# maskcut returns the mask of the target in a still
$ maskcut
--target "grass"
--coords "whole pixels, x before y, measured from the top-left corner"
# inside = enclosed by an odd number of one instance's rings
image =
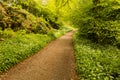
[[[1,41],[0,44],[0,73],[1,73],[9,69],[16,64],[17,64],[21,61],[25,59],[34,54],[45,46],[52,40],[53,40],[59,37],[65,33],[69,31],[70,30],[56,30],[58,31],[54,31],[47,34],[36,34],[30,33],[32,34],[27,34],[23,33],[23,35],[18,35],[15,37],[9,38],[4,41]],[[22,32],[18,33],[21,34],[21,33]]]
[[[76,70],[78,74],[80,80],[120,80],[120,49],[118,49],[114,46],[107,45],[101,46],[103,45],[93,43],[89,40],[88,40],[85,38],[78,36],[78,34],[75,34],[74,37],[74,43],[75,53],[76,63],[77,65]]]

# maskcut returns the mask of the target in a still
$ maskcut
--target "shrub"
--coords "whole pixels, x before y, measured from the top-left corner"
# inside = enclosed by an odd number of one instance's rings
[[[119,29],[120,25],[120,18],[119,14],[120,16],[119,10],[120,12],[120,4],[118,0],[114,1],[115,0],[107,0],[109,1],[101,0],[89,0],[90,3],[88,4],[84,3],[84,2],[79,5],[77,11],[76,9],[72,18],[74,23],[73,24],[77,25],[79,28],[79,33],[84,36],[86,36],[89,40],[90,38],[93,42],[97,43],[106,44],[118,45],[117,44],[119,41],[118,37],[120,36],[120,27]],[[81,8],[81,5],[85,5],[83,6]],[[87,2],[89,1],[84,1]],[[80,4],[79,2],[78,4]]]

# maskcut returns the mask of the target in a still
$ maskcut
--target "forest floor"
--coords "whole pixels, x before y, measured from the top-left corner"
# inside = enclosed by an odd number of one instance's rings
[[[72,31],[57,39],[48,44],[47,46],[34,55],[18,64],[19,65],[16,65],[6,73],[2,75],[1,74],[1,78],[0,80],[78,80],[77,77],[75,70],[75,64],[74,51],[72,37],[73,31]]]

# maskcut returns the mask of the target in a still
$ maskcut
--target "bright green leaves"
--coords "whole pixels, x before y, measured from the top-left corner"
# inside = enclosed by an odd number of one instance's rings
[[[79,33],[85,36],[90,39],[94,42],[104,44],[108,44],[117,45],[120,40],[118,38],[120,35],[119,36],[120,31],[119,28],[120,22],[119,24],[120,20],[120,12],[119,14],[120,10],[120,3],[116,0],[117,1],[111,0],[107,0],[109,1],[103,0],[90,0],[85,2],[91,2],[88,4],[87,4],[84,2],[80,2],[78,6],[78,10],[77,8],[73,13],[72,21],[73,23],[74,24],[79,27]],[[79,5],[83,5],[84,6],[79,6]],[[93,4],[91,4],[92,1]]]

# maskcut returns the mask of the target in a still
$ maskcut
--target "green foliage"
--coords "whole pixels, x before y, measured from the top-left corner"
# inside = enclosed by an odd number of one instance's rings
[[[38,0],[4,0],[0,1],[0,73],[5,71],[9,69],[16,64],[28,57],[32,55],[42,48],[48,43],[52,40],[57,38],[59,37],[68,31],[69,31],[69,29],[62,27],[62,22],[59,20],[58,22],[58,17],[56,13],[52,12],[53,11],[49,9],[44,6],[41,6],[41,4],[39,4]]]
[[[38,34],[34,35],[36,34],[28,34],[30,35],[18,36],[16,37],[5,41],[0,43],[1,47],[0,45],[0,72],[3,71],[7,70],[8,69],[12,66],[16,64],[22,60],[28,57],[33,54],[37,51],[43,47],[50,41],[51,41],[51,35],[50,37],[46,35],[42,35]]]
[[[43,17],[53,28],[58,29],[59,29],[59,26],[60,28],[58,21],[57,23],[58,18],[59,17],[55,14],[49,9],[44,6],[44,7],[39,4],[38,3],[40,2],[33,0],[28,0],[24,1],[18,0],[15,2],[16,6],[21,6],[23,10],[24,9],[27,10],[29,12],[38,17]]]
[[[70,2],[72,2],[72,0],[55,0],[55,4],[57,8],[58,9],[59,9],[67,5],[69,5]]]
[[[50,13],[49,9],[47,12],[47,8],[44,12],[43,10],[44,16],[40,17],[42,18],[37,17],[23,9],[20,9],[16,7],[10,7],[6,5],[1,3],[0,8],[1,6],[0,11],[1,9],[0,25],[1,30],[9,29],[10,28],[15,31],[24,30],[26,30],[28,34],[29,33],[33,32],[36,33],[44,33],[44,34],[48,32],[48,31],[52,29],[52,27],[56,29],[58,29],[60,26],[58,22],[57,24],[57,21],[53,18],[55,17],[54,14]]]
[[[41,49],[52,40],[57,38],[61,36],[65,33],[71,30],[72,29],[63,28],[65,29],[57,30],[52,30],[50,31],[46,34],[39,34],[35,33],[37,34],[29,33],[31,34],[26,34],[26,31],[25,30],[21,30],[15,33],[11,30],[10,32],[10,30],[2,32],[0,30],[0,39],[2,40],[2,41],[0,43],[0,73],[5,71],[9,69],[16,64],[28,57],[34,54],[39,50]],[[13,35],[15,36],[6,40],[3,40],[5,36],[6,37],[8,37],[13,36]],[[4,35],[1,33],[5,33]],[[2,34],[2,39],[1,38],[1,36]]]
[[[5,41],[3,40],[11,38],[17,35],[15,33],[13,30],[9,29],[7,30],[1,31],[0,29],[0,41]]]
[[[55,39],[63,35],[67,32],[71,31],[73,29],[71,28],[63,27],[62,29],[56,30],[52,30],[47,33],[48,35],[53,36],[53,39]]]
[[[61,24],[58,20],[58,15],[57,15],[48,9],[47,8],[43,8],[41,12],[42,12],[42,17],[55,29],[59,29],[62,23]]]
[[[33,32],[36,33],[40,33],[45,34],[50,30],[54,28],[55,29],[59,29],[62,23],[59,21],[58,20],[58,16],[49,9],[44,6],[41,6],[39,3],[39,1],[33,0],[25,0],[27,1],[20,0],[16,0],[11,3],[10,2],[12,1],[8,1],[0,2],[0,12],[1,10],[0,19],[0,26],[2,30],[4,30],[8,28],[10,28],[15,31],[24,30],[26,30],[28,34],[29,33]]]
[[[76,70],[78,74],[80,80],[120,80],[120,64],[119,62],[120,60],[119,56],[120,58],[120,50],[113,46],[107,45],[101,46],[103,45],[93,43],[89,40],[85,38],[82,37],[82,36],[79,38],[78,34],[75,34],[74,37],[74,45],[75,53],[76,63],[77,65]]]
[[[14,1],[14,6],[20,7],[20,5],[22,9],[24,9],[33,14],[36,16],[41,16],[41,11],[42,7],[40,5],[38,1],[38,3],[34,0],[18,0]]]
[[[120,14],[119,12],[120,8],[120,4],[118,0],[114,1],[115,0],[107,0],[109,1],[101,0],[92,0],[94,1],[89,0],[91,3],[87,5],[83,2],[84,3],[80,3],[85,5],[87,6],[78,6],[77,12],[74,17],[73,15],[74,24],[76,24],[79,28],[80,26],[79,31],[80,33],[85,36],[92,40],[92,41],[97,43],[108,44],[117,45],[119,41],[118,39],[120,32],[120,20],[119,16]],[[81,12],[78,10],[83,10],[83,9],[85,10]],[[93,1],[93,5],[92,3]]]

